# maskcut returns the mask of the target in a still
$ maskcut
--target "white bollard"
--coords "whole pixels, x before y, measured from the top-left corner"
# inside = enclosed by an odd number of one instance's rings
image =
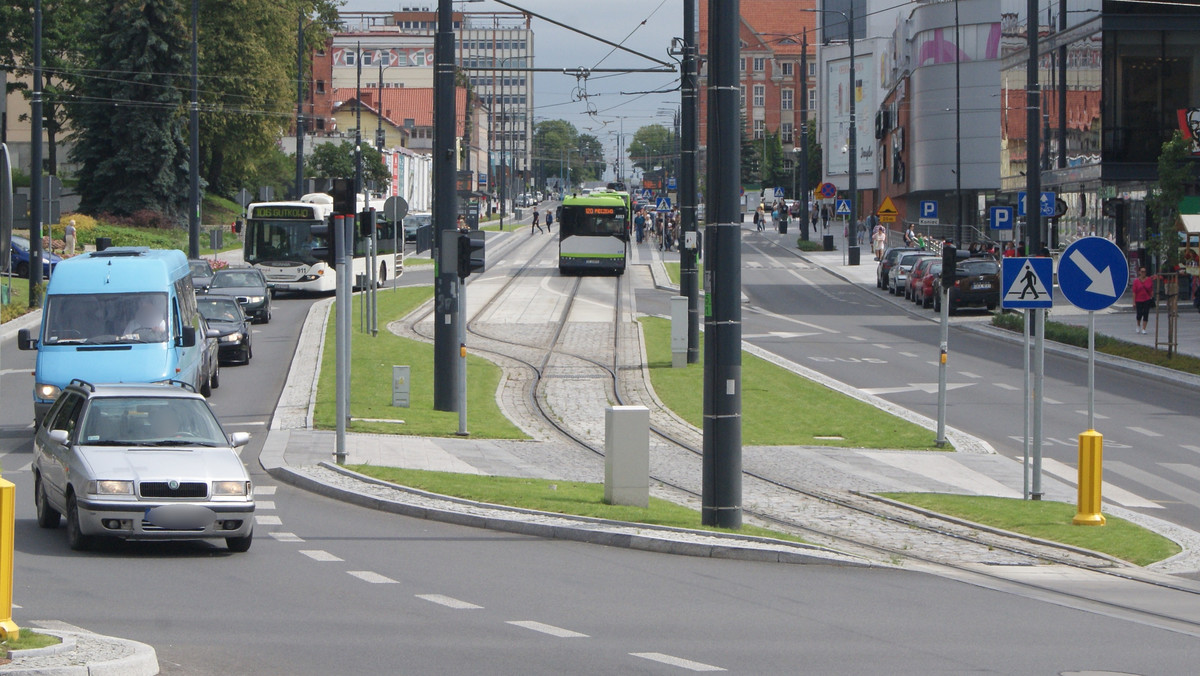
[[[670,298],[671,324],[670,338],[673,368],[685,368],[687,364],[688,340],[688,298],[684,296],[674,296]]]
[[[644,508],[648,507],[649,487],[649,413],[647,408],[642,406],[614,406],[606,408],[605,467],[605,502],[609,504],[631,505]]]

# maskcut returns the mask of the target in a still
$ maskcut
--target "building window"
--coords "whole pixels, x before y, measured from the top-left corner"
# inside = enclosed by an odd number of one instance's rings
[[[753,90],[753,106],[758,107],[763,107],[765,104],[765,85],[754,85]]]
[[[787,76],[793,76],[793,62],[785,62],[780,63],[781,71],[782,75]]]
[[[793,101],[794,91],[791,89],[781,89],[781,110],[793,110]]]
[[[746,59],[739,58],[739,69],[741,72],[745,72],[746,68]]]
[[[740,107],[744,110],[746,107],[746,89],[745,85],[740,85]]]
[[[808,93],[808,104],[807,108],[810,112],[816,110],[816,89],[810,89]]]
[[[373,51],[362,51],[362,64],[364,67],[368,67],[372,65],[373,61]]]
[[[325,94],[325,80],[316,80],[316,94]]]
[[[785,122],[781,124],[781,142],[787,144],[793,143],[793,123],[789,122]]]
[[[762,120],[755,120],[753,123],[753,138],[757,140],[763,139],[765,132],[765,122]]]
[[[348,49],[343,51],[345,65],[350,66],[356,66],[356,56],[354,51]]]
[[[816,66],[815,59],[813,59],[808,61],[808,77],[812,78],[816,76]]]
[[[761,57],[753,57],[753,70],[756,72],[763,72],[765,69],[765,58]]]

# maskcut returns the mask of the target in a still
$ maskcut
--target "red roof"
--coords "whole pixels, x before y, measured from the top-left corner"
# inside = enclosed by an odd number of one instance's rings
[[[817,20],[821,14],[802,10],[815,9],[816,0],[740,0],[740,13],[743,26],[758,35],[746,40],[748,50],[770,49],[779,54],[801,54],[801,35],[807,27],[809,50],[815,50]],[[699,20],[698,42],[702,45],[708,45],[708,0],[701,0],[698,10]],[[750,41],[756,37],[759,44]]]
[[[382,115],[385,120],[398,127],[404,127],[406,119],[412,119],[415,127],[433,127],[433,88],[362,88],[361,93],[363,106],[376,113],[379,109],[378,100],[381,91],[382,95]],[[466,111],[467,90],[458,86],[456,90],[456,135],[461,136],[464,132],[464,122]],[[335,109],[355,99],[356,88],[336,88],[333,93]]]

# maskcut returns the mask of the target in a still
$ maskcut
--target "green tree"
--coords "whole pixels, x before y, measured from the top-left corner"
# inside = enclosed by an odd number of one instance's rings
[[[568,161],[574,162],[577,158],[573,157],[577,152],[579,133],[573,125],[563,120],[546,120],[535,123],[534,129],[533,144],[535,160],[542,176],[559,176],[563,183],[561,187],[565,189],[568,171]],[[574,168],[570,166],[570,178],[577,178]]]
[[[353,142],[344,141],[338,145],[331,142],[319,144],[306,157],[306,174],[316,178],[332,179],[341,178],[353,178],[355,173]],[[363,143],[363,175],[364,183],[384,183],[389,179],[390,175],[383,161],[381,152],[373,147]]]
[[[83,212],[93,214],[108,212],[127,215],[146,208],[179,219],[188,196],[186,118],[181,114],[186,86],[188,32],[180,0],[105,0],[99,4],[93,40],[82,47],[92,76],[80,82],[78,97],[69,105],[76,129],[72,158],[81,165],[78,187]]]
[[[761,185],[763,180],[762,167],[762,142],[748,137],[745,131],[745,125],[743,124],[740,131],[741,153],[741,183],[749,185]]]
[[[642,169],[644,173],[654,172],[656,167],[669,168],[675,165],[678,151],[675,142],[675,138],[671,130],[660,124],[651,124],[638,129],[628,147],[629,156],[634,166]]]
[[[823,174],[822,170],[823,150],[817,139],[817,124],[814,119],[807,126],[808,147],[807,152],[808,178],[808,188],[810,192],[815,190],[821,183]]]
[[[1164,143],[1158,161],[1158,183],[1148,200],[1153,221],[1149,247],[1156,256],[1160,270],[1173,270],[1180,260],[1180,244],[1176,229],[1180,203],[1187,192],[1187,188],[1196,183],[1196,166],[1191,159],[1191,139],[1185,139],[1180,131],[1176,129],[1170,141]]]
[[[603,173],[606,162],[603,146],[596,136],[588,134],[580,134],[577,140],[575,158],[572,162],[572,179],[577,183],[583,181],[595,181],[600,179]]]

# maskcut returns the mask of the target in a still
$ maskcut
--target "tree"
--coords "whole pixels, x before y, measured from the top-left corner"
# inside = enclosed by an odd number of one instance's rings
[[[605,156],[603,146],[596,136],[588,134],[580,134],[577,140],[575,159],[572,163],[572,175],[576,182],[587,181],[598,181],[603,174],[605,163]]]
[[[762,153],[762,144],[760,140],[749,139],[745,131],[745,125],[740,126],[741,142],[741,182],[745,184],[762,185]]]
[[[565,120],[546,120],[534,123],[533,142],[535,161],[541,170],[539,175],[546,176],[557,175],[564,184],[560,188],[566,189],[565,183],[569,175],[577,178],[573,168],[567,164],[576,160],[573,155],[577,153],[579,134],[575,127]]]
[[[306,174],[318,178],[330,179],[345,178],[353,178],[355,174],[353,142],[344,141],[338,145],[331,142],[317,145],[306,157]],[[386,183],[391,175],[383,162],[381,152],[373,147],[363,143],[363,176],[364,182]]]
[[[1158,161],[1159,182],[1148,200],[1153,221],[1149,247],[1156,256],[1160,270],[1173,271],[1179,262],[1180,254],[1179,238],[1176,232],[1180,204],[1189,186],[1196,183],[1196,166],[1191,159],[1191,139],[1185,139],[1180,131],[1176,129],[1170,141],[1164,143]]]
[[[666,168],[674,165],[678,151],[673,133],[662,124],[651,124],[638,129],[628,147],[629,156],[634,166],[642,169],[644,173],[654,172],[658,167]]]
[[[823,174],[822,170],[823,150],[817,139],[817,125],[815,119],[807,125],[808,148],[807,153],[808,177],[808,187],[810,191],[814,190],[821,184]]]
[[[95,214],[106,212],[127,215],[147,208],[177,219],[183,214],[188,194],[186,119],[181,113],[186,85],[188,33],[180,0],[105,0],[99,4],[93,40],[83,47],[92,77],[81,81],[77,98],[69,105],[72,119],[77,122],[72,158],[81,165],[78,187],[83,213]]]

